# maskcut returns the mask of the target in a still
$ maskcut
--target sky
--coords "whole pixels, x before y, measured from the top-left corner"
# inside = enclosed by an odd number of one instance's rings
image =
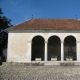
[[[0,0],[0,8],[2,8],[2,12],[5,14],[2,14],[13,21],[11,22],[13,26],[14,25],[19,24],[23,22],[31,19],[33,14],[33,18],[52,18],[50,19],[54,18],[58,18],[62,19],[60,18],[64,19],[62,18],[67,19],[75,19],[77,14],[78,19],[80,19],[80,0]]]

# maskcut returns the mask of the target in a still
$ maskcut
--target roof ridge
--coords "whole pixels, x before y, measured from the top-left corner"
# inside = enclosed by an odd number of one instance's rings
[[[35,18],[33,19],[30,20],[76,20],[76,19],[64,18]],[[78,20],[79,20],[79,19],[78,18]]]

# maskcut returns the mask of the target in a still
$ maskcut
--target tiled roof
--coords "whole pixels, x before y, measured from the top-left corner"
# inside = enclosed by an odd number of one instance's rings
[[[64,30],[62,29],[69,29],[67,30],[72,29],[80,29],[80,20],[72,19],[31,19],[31,20],[23,22],[23,23],[16,25],[5,30],[37,30],[37,29],[41,30],[46,29],[51,30],[60,29]]]

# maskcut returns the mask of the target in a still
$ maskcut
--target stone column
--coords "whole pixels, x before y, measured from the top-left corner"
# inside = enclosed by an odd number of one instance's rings
[[[64,61],[64,42],[61,42],[61,61]]]
[[[45,43],[45,61],[47,61],[47,40]]]

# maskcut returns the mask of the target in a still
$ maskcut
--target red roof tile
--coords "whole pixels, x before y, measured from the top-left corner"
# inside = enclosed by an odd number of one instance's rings
[[[24,22],[20,24],[14,26],[7,29],[5,30],[29,30],[33,29],[31,30],[36,29],[36,30],[39,29],[39,30],[42,29],[40,30],[45,29],[51,30],[60,29],[80,29],[80,20],[70,19],[31,19],[31,20]]]

